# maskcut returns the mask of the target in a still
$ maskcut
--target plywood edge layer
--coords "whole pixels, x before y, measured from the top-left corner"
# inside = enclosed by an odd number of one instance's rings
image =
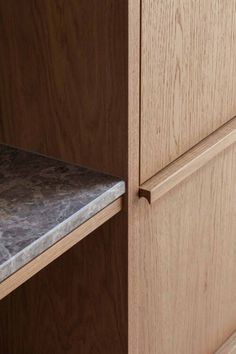
[[[234,118],[210,135],[165,168],[146,182],[140,186],[140,197],[145,197],[150,204],[154,202],[174,187],[203,166],[210,160],[232,144],[236,142],[236,116]]]
[[[236,354],[236,332],[234,332],[226,341],[214,354]]]
[[[122,197],[120,197],[77,228],[31,261],[10,276],[0,283],[0,300],[4,298],[7,295],[26,281],[53,261],[64,253],[96,229],[115,215],[122,210]]]

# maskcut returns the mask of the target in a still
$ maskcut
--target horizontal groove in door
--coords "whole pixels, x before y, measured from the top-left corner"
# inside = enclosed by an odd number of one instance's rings
[[[214,354],[236,354],[236,332],[234,332],[226,341]]]
[[[154,202],[178,184],[200,168],[222,151],[231,145],[236,141],[236,116],[234,118],[196,145],[191,149],[158,173],[149,180],[140,186],[140,197],[145,197],[150,204]]]

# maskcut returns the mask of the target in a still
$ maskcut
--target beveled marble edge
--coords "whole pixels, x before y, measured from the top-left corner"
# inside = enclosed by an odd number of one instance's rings
[[[111,188],[86,205],[84,207],[62,222],[38,239],[33,242],[15,255],[10,258],[0,265],[0,282],[1,282],[14,273],[29,262],[38,256],[47,249],[78,227],[125,193],[125,182],[120,181]]]

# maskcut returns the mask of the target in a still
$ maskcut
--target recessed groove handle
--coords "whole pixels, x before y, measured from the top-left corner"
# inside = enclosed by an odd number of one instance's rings
[[[236,332],[234,332],[226,341],[214,354],[236,354]]]
[[[140,197],[145,197],[150,204],[154,202],[200,168],[225,149],[236,142],[236,116],[234,118],[210,135],[165,168],[142,185],[140,187]]]

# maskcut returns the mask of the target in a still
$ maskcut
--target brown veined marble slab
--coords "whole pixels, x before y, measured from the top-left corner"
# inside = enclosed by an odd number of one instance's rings
[[[117,178],[82,167],[73,165],[33,153],[24,151],[0,144],[0,282],[5,279],[58,241],[125,193],[125,183]]]

